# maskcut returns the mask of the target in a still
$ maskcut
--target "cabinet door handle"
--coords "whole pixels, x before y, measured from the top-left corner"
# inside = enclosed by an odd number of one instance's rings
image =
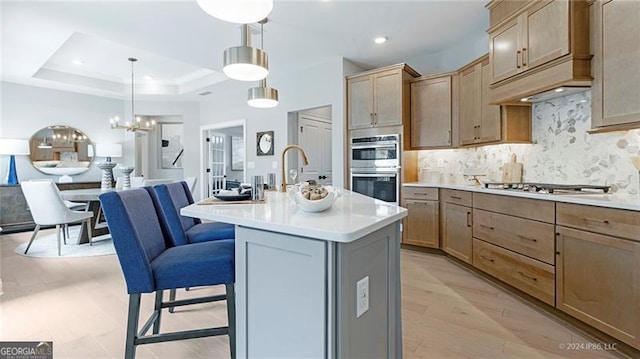
[[[374,114],[372,113],[370,113],[370,124],[373,125],[374,123]]]
[[[447,133],[447,144],[451,144],[451,130],[448,130]]]
[[[417,192],[413,194],[416,194],[414,195],[424,196],[428,196],[428,193],[419,193]]]
[[[374,124],[377,124],[377,113],[374,113],[374,118],[373,116],[374,120]]]
[[[471,227],[471,212],[467,212],[467,227]]]
[[[516,54],[516,64],[518,69],[522,68],[521,67],[520,62],[520,56],[521,52],[519,49]]]
[[[462,198],[458,196],[451,195],[450,198],[460,200],[462,200]]]
[[[525,62],[526,56],[526,48],[523,48],[522,51],[522,65],[523,67],[526,66],[526,60]]]
[[[483,228],[490,230],[494,230],[494,227],[485,225],[484,224],[480,224],[480,227]]]
[[[610,224],[610,221],[606,219],[597,219],[586,217],[584,217],[585,220],[589,222],[591,222],[603,224]]]
[[[490,262],[493,263],[495,262],[495,260],[491,258],[484,255],[480,255],[480,259],[481,258]]]
[[[537,242],[537,239],[532,238],[525,236],[521,235],[517,235],[517,237],[523,240],[529,240],[527,241]]]
[[[518,275],[519,274],[523,277],[533,281],[536,282],[539,280],[535,277],[533,277],[521,271],[518,271]]]

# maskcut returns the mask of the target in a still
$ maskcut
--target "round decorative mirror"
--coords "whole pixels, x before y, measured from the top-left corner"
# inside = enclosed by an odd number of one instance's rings
[[[75,175],[88,171],[93,160],[93,146],[89,138],[82,132],[72,127],[61,125],[57,125],[44,128],[36,132],[30,139],[30,159],[33,166],[39,171],[45,174],[54,175]]]

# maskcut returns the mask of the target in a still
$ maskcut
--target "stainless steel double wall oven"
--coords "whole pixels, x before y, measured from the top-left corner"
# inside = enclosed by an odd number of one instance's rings
[[[400,175],[401,163],[400,159],[401,151],[400,134],[387,134],[350,138],[350,180],[351,190],[381,200],[392,203],[399,204],[400,185],[401,185]]]

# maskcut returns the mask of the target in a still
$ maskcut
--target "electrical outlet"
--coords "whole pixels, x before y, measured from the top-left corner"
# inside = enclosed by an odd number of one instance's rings
[[[278,163],[277,161],[273,161],[272,164],[272,169],[277,169],[278,167]]]
[[[367,276],[357,282],[356,287],[356,302],[357,310],[356,317],[358,318],[364,314],[369,308],[369,277]]]
[[[437,161],[437,167],[444,167],[444,159],[440,158],[438,158]]]

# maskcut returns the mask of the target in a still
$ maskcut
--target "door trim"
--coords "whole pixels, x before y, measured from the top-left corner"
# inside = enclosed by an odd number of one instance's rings
[[[247,134],[246,117],[241,119],[228,121],[200,126],[200,155],[199,186],[199,198],[204,198],[206,191],[206,183],[203,178],[206,178],[206,168],[207,164],[205,161],[207,148],[205,145],[205,138],[208,131],[221,129],[225,128],[243,126],[243,136],[245,140],[245,160],[243,166],[243,182],[247,182],[246,175],[247,171]]]

